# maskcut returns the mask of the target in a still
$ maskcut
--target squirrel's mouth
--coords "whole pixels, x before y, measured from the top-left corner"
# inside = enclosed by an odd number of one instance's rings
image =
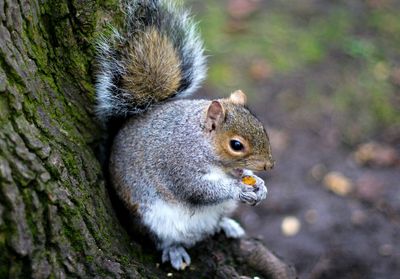
[[[244,169],[238,168],[236,168],[232,170],[232,174],[236,177],[242,177],[244,172]]]
[[[267,168],[271,168],[266,165],[259,165],[257,166],[249,166],[245,168],[235,168],[230,171],[230,172],[234,177],[238,177],[239,178],[243,176],[245,170],[255,171],[255,172],[267,170]]]

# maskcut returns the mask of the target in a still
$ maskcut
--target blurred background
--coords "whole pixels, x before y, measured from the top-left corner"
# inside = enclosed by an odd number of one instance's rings
[[[268,199],[255,208],[241,206],[236,215],[251,236],[262,238],[268,247],[296,266],[301,278],[400,278],[400,57],[400,1],[383,0],[351,1],[301,0],[293,1],[253,0],[193,1],[187,3],[196,15],[209,57],[209,72],[207,81],[199,95],[210,97],[222,97],[237,89],[241,89],[248,94],[250,107],[265,124],[271,138],[273,154],[276,160],[276,168],[264,175],[269,191]]]

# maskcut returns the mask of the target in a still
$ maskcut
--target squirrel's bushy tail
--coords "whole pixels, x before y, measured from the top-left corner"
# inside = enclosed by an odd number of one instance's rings
[[[181,96],[189,94],[195,90],[204,78],[206,69],[202,43],[196,32],[196,25],[189,16],[188,12],[175,5],[169,0],[122,0],[125,16],[125,25],[122,30],[114,30],[109,38],[103,38],[98,44],[98,52],[99,72],[97,76],[97,97],[98,101],[97,114],[101,119],[106,120],[115,117],[123,117],[144,111],[152,104],[161,102],[177,95]]]

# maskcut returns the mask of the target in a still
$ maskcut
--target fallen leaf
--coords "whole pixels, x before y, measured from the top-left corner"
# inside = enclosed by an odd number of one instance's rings
[[[323,182],[324,186],[336,194],[341,196],[345,196],[349,194],[353,189],[353,186],[351,180],[342,174],[338,172],[331,172],[324,176]]]
[[[229,15],[233,18],[238,19],[242,19],[247,17],[257,10],[259,6],[260,0],[231,0],[228,2],[228,6],[227,8]]]
[[[356,182],[356,194],[360,199],[365,200],[370,202],[374,202],[378,200],[381,196],[384,189],[384,185],[383,181],[372,175],[368,174],[363,174]]]
[[[283,219],[281,226],[282,233],[286,236],[293,236],[297,234],[300,230],[301,226],[299,219],[293,216],[288,216]]]
[[[368,165],[382,167],[386,167],[395,165],[399,160],[399,155],[397,150],[387,145],[381,144],[374,142],[365,143],[360,145],[354,153],[354,157],[356,162],[361,165]]]
[[[249,71],[251,78],[255,80],[260,81],[267,79],[272,76],[272,69],[270,65],[264,60],[260,59],[256,60],[255,60],[251,63]]]

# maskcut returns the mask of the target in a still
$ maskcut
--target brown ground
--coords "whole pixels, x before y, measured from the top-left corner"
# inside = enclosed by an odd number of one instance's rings
[[[270,249],[295,264],[301,278],[399,278],[400,270],[400,172],[399,166],[387,167],[362,167],[354,161],[353,150],[345,148],[339,141],[339,137],[333,132],[334,128],[321,119],[319,130],[311,130],[293,116],[283,114],[276,95],[258,104],[256,111],[264,122],[268,123],[274,154],[277,162],[274,170],[264,176],[269,190],[269,197],[255,209],[243,205],[239,211],[238,216],[250,235],[262,237]],[[329,171],[337,171],[349,178],[354,185],[351,192],[343,196],[337,195],[323,186],[322,178]],[[281,224],[285,216],[293,216],[299,219],[302,227],[295,236],[286,236],[282,233]]]
[[[197,15],[209,55],[209,76],[202,95],[222,97],[239,88],[248,93],[250,106],[267,126],[272,142],[272,148],[276,163],[275,169],[264,176],[269,190],[268,198],[256,208],[241,206],[237,216],[250,235],[262,237],[269,248],[296,265],[301,278],[400,278],[400,101],[400,16],[399,1],[383,0],[353,1],[301,0],[292,2],[273,0],[236,0],[191,2]],[[384,145],[378,150],[369,152],[374,166],[367,166],[356,162],[354,154],[362,144],[374,141]],[[302,226],[293,236],[286,236],[281,229],[283,219],[289,216],[296,217]],[[339,187],[343,194],[326,189],[324,177],[333,170],[346,178],[344,187],[337,175],[331,182],[331,188]]]

